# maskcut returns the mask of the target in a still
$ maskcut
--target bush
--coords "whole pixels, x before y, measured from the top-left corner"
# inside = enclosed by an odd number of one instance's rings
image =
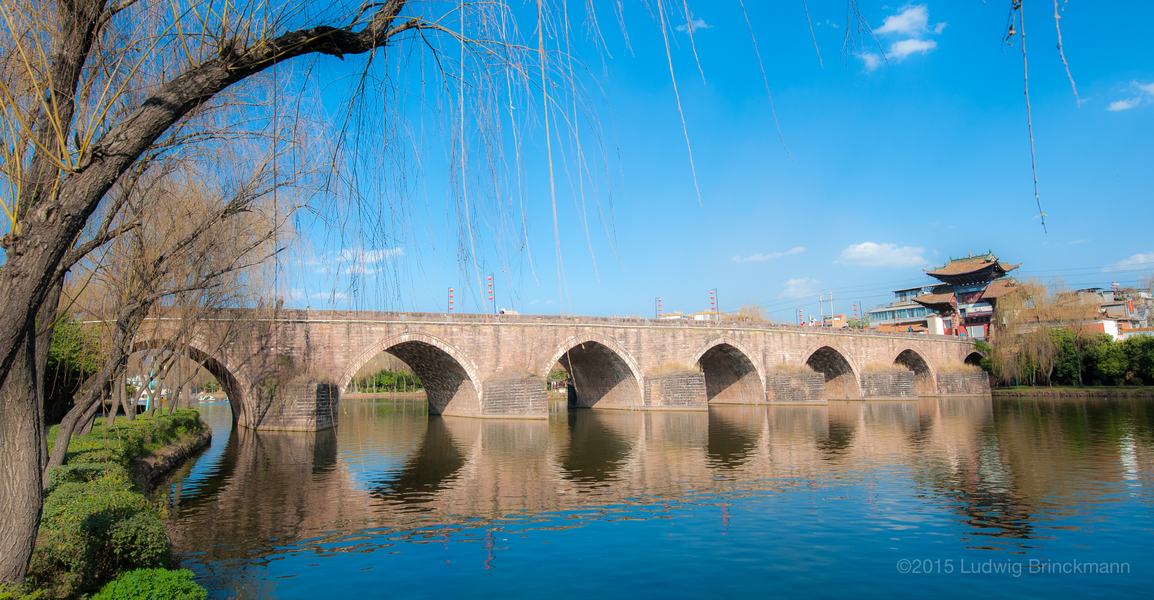
[[[116,428],[96,427],[89,434],[74,437],[69,445],[66,465],[54,469],[48,474],[47,490],[37,543],[29,570],[27,581],[55,596],[64,597],[93,592],[122,572],[138,569],[171,566],[171,556],[160,513],[145,497],[135,491],[129,472],[133,463],[178,440],[181,435],[204,429],[196,410],[182,410],[171,415],[125,423]]]
[[[137,599],[160,600],[204,600],[208,597],[206,590],[192,580],[192,573],[187,570],[140,569],[121,574],[115,581],[106,584],[91,600],[133,600]]]
[[[1144,386],[1144,381],[1141,377],[1137,376],[1132,376],[1127,382],[1128,385],[1135,386]]]
[[[71,482],[60,484],[45,502],[40,531],[28,576],[35,586],[49,588],[56,596],[67,596],[98,589],[99,585],[123,571],[140,568],[169,566],[171,558],[160,514],[145,497],[129,489],[131,484],[118,471],[109,470],[105,477],[87,483]]]
[[[45,484],[46,492],[49,496],[65,483],[87,483],[106,478],[114,478],[127,484],[130,483],[130,475],[127,469],[118,463],[114,462],[96,462],[92,463],[66,464],[49,470]]]
[[[24,588],[8,583],[0,583],[0,600],[38,600],[44,597],[45,590],[36,590],[31,592],[25,593]]]
[[[69,445],[66,460],[69,464],[116,462],[127,467],[158,449],[173,443],[182,435],[203,430],[205,425],[200,421],[198,412],[192,409],[176,410],[165,416],[138,419],[129,424],[125,422],[115,427],[97,426],[88,434],[74,437]]]

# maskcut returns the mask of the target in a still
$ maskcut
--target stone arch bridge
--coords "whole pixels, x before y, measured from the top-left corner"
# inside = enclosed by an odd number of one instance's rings
[[[579,408],[703,410],[713,404],[813,403],[832,398],[863,399],[989,393],[985,374],[960,371],[947,366],[980,360],[969,341],[955,337],[754,323],[556,316],[230,309],[201,320],[175,347],[213,372],[228,395],[238,424],[252,429],[319,430],[335,426],[340,395],[363,364],[385,351],[406,362],[423,382],[431,414],[499,418],[548,418],[545,378],[558,362],[569,373],[569,406]],[[137,349],[161,347],[182,328],[179,320],[161,315],[146,321],[137,339]]]

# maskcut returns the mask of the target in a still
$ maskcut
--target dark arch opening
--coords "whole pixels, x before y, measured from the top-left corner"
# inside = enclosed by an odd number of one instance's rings
[[[458,361],[445,351],[431,344],[420,341],[406,341],[387,348],[384,352],[397,358],[410,368],[418,379],[425,392],[430,415],[475,415],[480,413],[480,405],[475,385],[465,369]]]
[[[633,372],[627,363],[611,349],[600,343],[588,341],[573,347],[560,357],[559,362],[569,374],[568,391],[568,404],[570,408],[617,407],[624,408],[641,407],[642,397]]]
[[[855,398],[860,396],[860,390],[856,376],[847,359],[838,351],[828,346],[823,346],[812,353],[805,363],[812,369],[823,374],[825,381],[826,397],[831,398]]]
[[[707,401],[711,403],[726,404],[737,404],[760,403],[765,401],[764,387],[754,365],[746,355],[734,346],[724,343],[713,347],[703,354],[698,363],[704,375]]]
[[[934,388],[932,373],[928,364],[922,356],[911,349],[907,349],[900,353],[894,360],[894,364],[902,366],[911,371],[915,374],[915,391],[919,396],[932,394],[936,392]]]
[[[981,362],[984,357],[980,353],[975,351],[971,353],[965,358],[964,362],[965,364],[974,366],[981,367]]]
[[[181,393],[180,406],[188,406],[193,399],[182,397],[189,392],[196,392],[199,401],[204,401],[206,392],[217,398],[218,392],[213,388],[219,386],[219,391],[230,404],[233,424],[237,423],[243,406],[243,387],[230,370],[214,356],[192,346],[185,346],[167,350],[164,342],[152,340],[135,344],[126,366],[126,376],[146,385],[154,374],[157,378],[153,384],[158,387],[156,397],[165,399],[161,406],[168,409],[175,404],[169,394]],[[179,356],[178,367],[174,367],[166,373],[152,373],[153,364],[173,355]],[[140,354],[154,352],[152,364],[145,366]],[[203,378],[201,370],[205,371],[215,380],[216,386]],[[137,396],[142,391],[138,389]]]

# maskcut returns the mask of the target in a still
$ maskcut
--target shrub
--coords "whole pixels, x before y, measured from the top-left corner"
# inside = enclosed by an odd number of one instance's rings
[[[8,583],[0,582],[0,600],[38,600],[44,597],[45,590],[36,590],[25,593],[24,588]]]
[[[130,474],[123,466],[115,462],[100,462],[82,463],[76,464],[68,464],[57,467],[49,471],[45,485],[47,494],[50,495],[65,483],[87,483],[106,478],[114,478],[127,484],[130,480]]]
[[[1127,381],[1128,385],[1137,386],[1144,386],[1144,381],[1141,377],[1137,376],[1133,376]]]
[[[74,437],[69,445],[66,465],[53,469],[48,476],[48,494],[45,500],[37,544],[28,573],[28,581],[55,596],[66,597],[95,591],[103,584],[125,571],[144,568],[168,567],[172,560],[159,511],[142,495],[134,491],[128,469],[138,460],[179,439],[182,434],[204,429],[196,410],[182,410],[166,416],[139,420],[113,428],[101,426],[86,435]]]
[[[204,600],[208,597],[206,590],[192,580],[192,573],[187,570],[140,569],[121,574],[116,580],[106,584],[91,600],[133,600],[138,599],[161,600]]]
[[[129,490],[130,484],[119,471],[109,470],[105,477],[87,483],[71,482],[61,484],[46,500],[37,545],[29,571],[29,579],[39,587],[50,588],[55,595],[66,596],[94,590],[120,572],[138,568],[168,566],[171,560],[168,545],[160,515],[144,496]]]

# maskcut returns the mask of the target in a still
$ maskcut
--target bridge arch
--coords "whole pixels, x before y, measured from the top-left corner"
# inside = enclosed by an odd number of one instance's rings
[[[981,362],[985,357],[983,354],[977,351],[972,351],[966,356],[964,360],[964,364],[981,367]]]
[[[643,405],[641,371],[636,361],[613,339],[596,335],[573,336],[565,340],[544,366],[545,378],[554,364],[561,363],[568,373],[571,383],[569,387],[569,403],[571,407],[590,408],[597,406],[603,408],[639,408]]]
[[[693,362],[701,368],[705,381],[707,402],[723,404],[728,403],[762,403],[766,401],[764,372],[752,358],[753,354],[740,343],[728,337],[720,337],[709,341],[694,353]]]
[[[226,365],[221,359],[196,343],[180,344],[170,347],[170,341],[157,338],[146,338],[133,343],[131,354],[151,350],[167,350],[184,355],[188,359],[201,365],[218,381],[230,404],[234,423],[247,424],[244,386],[239,379]]]
[[[836,343],[825,341],[805,354],[806,358],[804,363],[815,371],[823,374],[825,380],[826,396],[832,398],[857,398],[861,396],[860,379],[860,371],[853,363],[848,354]]]
[[[892,362],[913,372],[915,376],[915,389],[918,395],[926,395],[936,393],[937,389],[937,376],[934,369],[920,352],[909,346],[905,346],[895,356]]]
[[[423,383],[431,414],[460,415],[479,415],[481,411],[480,394],[481,379],[475,365],[455,346],[439,338],[420,332],[406,332],[386,337],[371,346],[349,365],[339,380],[339,389],[344,391],[358,371],[373,358],[382,352],[389,352],[410,366]]]

